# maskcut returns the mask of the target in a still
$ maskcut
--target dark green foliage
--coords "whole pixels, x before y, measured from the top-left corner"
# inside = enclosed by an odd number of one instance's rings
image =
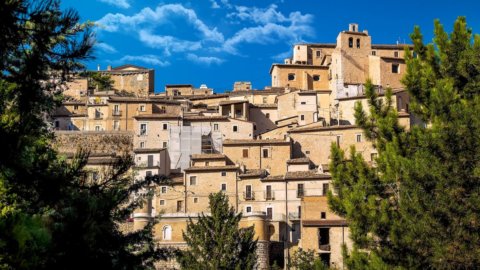
[[[410,95],[412,112],[428,125],[413,127],[408,131],[398,125],[397,114],[392,107],[390,90],[384,102],[377,98],[370,82],[366,83],[369,102],[368,115],[358,103],[356,107],[356,122],[373,142],[379,153],[376,168],[369,167],[359,154],[351,154],[347,159],[342,151],[333,145],[331,168],[334,186],[338,189],[338,196],[328,195],[331,208],[348,220],[354,245],[353,250],[345,251],[346,263],[349,269],[476,269],[480,262],[480,147],[480,37],[472,35],[463,17],[459,17],[455,23],[453,31],[449,36],[438,21],[435,22],[435,36],[433,44],[424,45],[418,26],[411,36],[416,57],[407,49],[407,72],[402,81]]]
[[[99,72],[89,71],[85,72],[81,72],[80,76],[89,78],[88,79],[88,88],[91,89],[95,89],[99,91],[106,91],[111,90],[112,86],[112,84],[115,82],[111,79],[110,75],[103,75]]]
[[[197,221],[190,219],[188,223],[186,232],[183,232],[183,236],[188,246],[188,250],[179,253],[178,260],[183,269],[206,269],[210,270],[225,269],[254,269],[256,261],[256,247],[257,241],[253,240],[254,236],[254,227],[239,228],[239,223],[242,217],[241,213],[237,214],[233,208],[229,206],[227,197],[223,192],[209,195],[209,204],[211,215],[207,215],[201,214]]]
[[[315,256],[315,252],[312,250],[308,250],[306,251],[302,249],[298,249],[300,250],[295,251],[288,266],[290,268],[296,270],[326,270],[330,268],[324,264],[320,259],[318,256]]]
[[[165,256],[166,252],[157,249],[153,244],[151,224],[144,230],[124,236],[119,229],[119,223],[125,221],[135,207],[139,205],[140,199],[130,201],[131,195],[152,183],[160,181],[162,177],[150,178],[131,186],[131,178],[126,173],[132,163],[129,157],[120,158],[101,182],[86,182],[84,167],[88,154],[81,151],[72,163],[59,158],[51,146],[53,136],[45,118],[62,100],[59,84],[63,83],[68,73],[82,68],[78,61],[88,59],[94,40],[90,30],[90,24],[79,24],[79,16],[73,10],[61,11],[59,1],[6,0],[0,2],[0,16],[2,20],[0,27],[0,137],[2,141],[0,153],[0,269],[96,269],[100,267],[106,269],[138,269],[151,267],[154,260]]]

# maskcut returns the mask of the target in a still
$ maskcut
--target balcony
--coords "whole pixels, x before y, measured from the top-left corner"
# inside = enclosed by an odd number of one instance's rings
[[[274,191],[264,191],[264,199],[267,200],[275,200],[275,195]]]
[[[122,116],[122,111],[120,110],[113,110],[112,112],[112,116]]]
[[[103,119],[103,114],[99,113],[95,113],[94,119],[96,120],[100,120]]]
[[[253,200],[255,199],[254,192],[243,192],[243,198],[246,200]]]

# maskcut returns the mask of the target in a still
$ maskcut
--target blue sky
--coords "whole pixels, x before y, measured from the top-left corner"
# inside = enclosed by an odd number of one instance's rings
[[[449,32],[457,16],[466,16],[470,27],[476,32],[480,32],[480,17],[478,13],[480,1],[472,0],[459,0],[455,1],[441,0],[363,1],[281,0],[268,1],[264,0],[202,0],[180,1],[132,0],[62,0],[63,8],[73,8],[79,11],[83,21],[89,20],[97,22],[96,36],[99,43],[95,47],[95,59],[87,63],[88,69],[96,69],[98,63],[103,70],[109,65],[116,66],[129,63],[155,69],[155,92],[163,92],[165,84],[192,84],[197,87],[204,83],[220,92],[231,89],[235,81],[251,81],[255,89],[262,89],[270,84],[269,69],[272,63],[280,63],[291,54],[291,45],[300,42],[319,42],[334,43],[339,32],[348,28],[348,23],[354,22],[359,24],[361,30],[368,30],[374,43],[384,43],[409,42],[409,35],[415,25],[420,25],[426,41],[432,40],[433,20],[439,18]]]

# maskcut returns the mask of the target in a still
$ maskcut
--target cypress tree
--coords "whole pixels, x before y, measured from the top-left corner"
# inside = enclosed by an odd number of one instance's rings
[[[243,228],[239,228],[239,223],[242,217],[242,213],[236,214],[234,207],[229,207],[228,198],[223,192],[218,193],[209,195],[209,204],[210,214],[206,215],[202,213],[196,221],[190,219],[187,226],[187,230],[183,233],[183,237],[188,245],[188,249],[179,253],[178,260],[183,269],[207,269],[211,270],[222,269],[254,269],[256,261],[256,246],[257,242],[254,238],[254,227]]]

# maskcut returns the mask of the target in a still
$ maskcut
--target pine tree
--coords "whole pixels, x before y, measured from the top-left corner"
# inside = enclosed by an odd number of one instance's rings
[[[61,11],[59,1],[6,0],[0,2],[0,16],[2,20],[0,27],[0,137],[2,141],[0,153],[0,269],[134,269],[151,268],[155,260],[166,257],[167,252],[157,249],[153,241],[152,223],[143,230],[129,234],[121,234],[119,226],[141,202],[141,198],[131,201],[131,195],[153,183],[164,181],[165,177],[155,176],[133,184],[126,173],[133,163],[129,156],[121,158],[113,165],[110,173],[100,182],[87,182],[84,168],[89,154],[81,150],[71,163],[58,156],[52,146],[53,135],[45,117],[58,106],[62,99],[61,87],[70,72],[79,70],[83,67],[79,61],[91,58],[90,53],[95,40],[91,30],[92,23],[81,24],[77,13],[72,10]]]
[[[312,250],[306,250],[306,251],[300,248],[293,254],[291,261],[288,265],[289,269],[300,270],[326,270],[330,268],[327,265],[322,262],[318,256],[315,256],[315,252]]]
[[[411,112],[422,119],[426,125],[415,126],[408,130],[398,124],[397,112],[392,105],[392,93],[389,89],[383,101],[376,94],[371,83],[366,82],[366,94],[369,101],[368,115],[359,103],[355,108],[356,121],[379,152],[375,168],[368,165],[352,146],[348,159],[343,151],[332,144],[331,167],[333,182],[339,196],[329,195],[329,203],[332,209],[348,220],[354,245],[352,250],[343,252],[349,269],[476,269],[480,263],[480,142],[480,37],[472,34],[463,16],[456,20],[452,34],[447,34],[439,22],[435,21],[435,37],[432,44],[424,45],[421,31],[417,26],[411,36],[413,43],[413,53],[406,48],[406,74],[402,81],[411,98]]]
[[[187,226],[187,230],[183,233],[183,237],[188,245],[188,249],[179,253],[178,260],[183,269],[208,269],[212,270],[231,269],[254,269],[256,261],[256,246],[257,242],[254,238],[254,227],[239,228],[239,223],[242,217],[242,213],[236,214],[234,208],[229,206],[227,197],[223,192],[209,195],[209,203],[210,215],[206,215],[202,213],[196,221],[190,219]]]

